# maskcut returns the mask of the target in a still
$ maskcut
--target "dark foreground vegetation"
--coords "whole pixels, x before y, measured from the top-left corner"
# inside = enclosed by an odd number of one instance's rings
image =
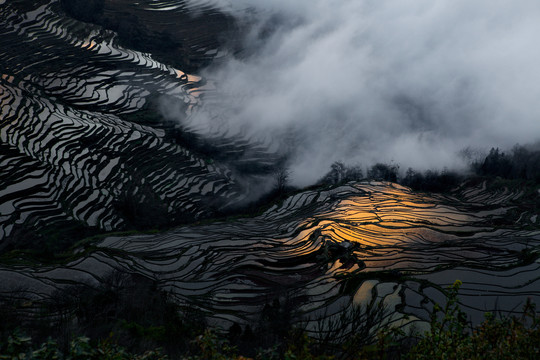
[[[473,328],[458,304],[459,279],[447,292],[448,297],[445,306],[434,304],[429,330],[424,333],[404,332],[401,328],[377,327],[376,321],[381,321],[384,309],[355,309],[335,323],[328,324],[331,333],[324,336],[310,336],[300,327],[291,326],[289,308],[276,300],[262,311],[260,322],[251,326],[234,325],[227,331],[217,331],[206,326],[203,316],[192,308],[180,308],[167,301],[167,295],[156,290],[151,282],[116,274],[109,284],[98,290],[73,289],[72,293],[48,305],[51,314],[33,322],[24,321],[13,304],[3,304],[0,344],[0,359],[155,359],[320,359],[537,359],[540,355],[540,317],[534,305],[528,300],[520,317],[497,316],[486,312],[484,321]],[[356,331],[344,337],[339,328],[344,325],[354,325]],[[113,289],[115,282],[129,281],[123,289]],[[379,329],[375,334],[370,334],[369,328]],[[141,297],[133,297],[134,291]]]

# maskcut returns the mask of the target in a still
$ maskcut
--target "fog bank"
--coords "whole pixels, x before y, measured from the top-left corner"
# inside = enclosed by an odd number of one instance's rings
[[[534,142],[540,138],[540,50],[537,41],[540,30],[540,2],[535,0],[511,1],[481,0],[477,1],[455,0],[438,1],[418,0],[383,1],[342,0],[338,2],[319,0],[263,0],[257,1],[215,1],[216,6],[238,18],[240,22],[250,24],[251,31],[245,35],[242,53],[219,66],[206,69],[203,75],[217,86],[207,105],[220,113],[220,125],[258,137],[271,137],[278,143],[283,140],[289,152],[292,180],[297,185],[307,185],[319,179],[335,160],[367,166],[375,162],[396,162],[403,168],[460,168],[463,163],[457,153],[465,147],[509,147],[516,143]],[[203,124],[217,121],[206,111],[200,111],[190,120]]]

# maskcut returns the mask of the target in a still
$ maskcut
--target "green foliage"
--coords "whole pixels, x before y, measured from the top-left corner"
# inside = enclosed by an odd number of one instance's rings
[[[153,289],[152,284],[140,279],[118,276],[113,281],[133,288],[125,294],[113,284],[106,291],[92,295],[83,292],[82,298],[77,298],[80,325],[93,325],[86,328],[94,333],[91,339],[74,333],[68,338],[49,338],[37,344],[19,330],[12,331],[11,335],[0,338],[0,359],[41,360],[128,360],[163,360],[168,358],[190,360],[273,360],[388,359],[400,358],[419,359],[540,359],[540,318],[537,314],[535,305],[529,300],[525,306],[521,318],[509,317],[497,318],[488,312],[484,322],[474,328],[469,325],[465,314],[458,303],[458,292],[462,281],[457,280],[447,291],[447,300],[444,306],[435,303],[431,316],[430,329],[424,334],[415,336],[407,335],[400,328],[382,327],[375,336],[372,330],[382,324],[386,313],[384,307],[373,305],[367,308],[353,307],[338,317],[321,316],[319,336],[310,336],[304,329],[292,326],[293,310],[290,305],[295,299],[278,302],[277,298],[261,312],[261,324],[255,326],[253,332],[249,326],[244,329],[239,325],[232,326],[228,333],[219,333],[214,329],[195,327],[182,317],[170,322],[165,322],[148,309],[161,308],[166,305],[159,295],[148,297],[145,292]],[[92,310],[92,315],[99,323],[113,321],[96,333],[97,324],[85,323],[84,312]],[[131,290],[138,294],[142,303],[133,302],[128,306],[122,299],[133,298]],[[172,318],[180,309],[176,307],[166,314],[166,318]],[[149,318],[133,314],[149,312],[154,321],[148,322]],[[68,306],[70,301],[68,294],[62,294],[68,302],[56,304],[61,307]],[[85,310],[84,299],[88,300],[89,307]],[[59,316],[59,312],[52,307],[50,310]],[[163,343],[164,353],[160,350]],[[103,331],[109,331],[105,337]]]
[[[540,317],[536,316],[535,306],[529,300],[525,306],[525,311],[521,319],[511,318],[496,319],[492,314],[486,314],[486,320],[479,326],[475,330],[471,336],[470,341],[464,346],[462,351],[464,356],[475,359],[531,359],[540,357]]]
[[[466,331],[467,322],[465,313],[459,307],[457,295],[462,282],[456,279],[452,287],[449,288],[447,301],[445,307],[441,308],[440,304],[435,304],[431,316],[431,331],[426,333],[421,341],[412,350],[410,354],[414,359],[442,359],[447,357],[450,350],[457,351],[468,338]]]
[[[358,352],[360,359],[384,359],[393,358],[393,354],[400,354],[405,352],[406,345],[403,340],[407,337],[405,333],[401,328],[387,327],[378,332],[377,337],[377,342],[373,344],[363,346]]]
[[[36,350],[32,352],[32,356],[34,359],[47,360],[53,360],[62,358],[62,354],[56,342],[50,338],[45,342]]]
[[[79,337],[71,341],[68,348],[65,352],[61,351],[56,341],[49,339],[34,350],[31,343],[31,338],[23,335],[19,332],[15,332],[8,340],[6,344],[0,344],[0,359],[19,360],[54,360],[58,359],[71,360],[165,360],[169,358],[165,355],[163,355],[159,349],[145,352],[142,354],[136,354],[130,353],[122,347],[117,345],[112,339],[101,341],[96,344],[91,344],[90,339],[85,337]]]
[[[168,354],[175,355],[184,353],[190,346],[190,341],[206,329],[205,319],[200,312],[189,306],[181,307],[171,301],[171,295],[159,290],[154,280],[139,275],[114,272],[97,288],[82,285],[67,287],[52,294],[47,301],[23,302],[17,299],[24,298],[25,288],[12,295],[12,299],[0,299],[0,343],[17,345],[15,340],[8,342],[8,337],[15,335],[14,329],[18,326],[23,326],[26,333],[32,337],[35,346],[50,337],[55,340],[64,352],[69,347],[72,339],[85,335],[97,342],[112,341],[133,353],[140,353],[150,349],[163,348]],[[34,313],[34,317],[28,316],[30,310]],[[85,346],[76,342],[75,346]]]
[[[237,349],[230,345],[228,341],[218,336],[214,331],[207,329],[204,333],[196,338],[194,342],[198,346],[199,354],[194,356],[189,357],[185,360],[218,360],[236,359],[240,358],[236,355]]]
[[[535,306],[529,300],[525,306],[523,316],[519,319],[512,317],[497,319],[490,313],[486,313],[486,319],[470,333],[466,331],[466,319],[465,314],[460,308],[457,301],[457,295],[461,281],[457,280],[449,290],[447,303],[444,309],[436,304],[432,313],[431,330],[424,335],[416,346],[412,348],[408,355],[409,359],[479,359],[535,359],[540,358],[540,318],[536,313]]]
[[[9,336],[5,344],[0,344],[0,352],[3,354],[5,353],[6,355],[0,355],[0,359],[25,359],[26,355],[29,351],[31,344],[31,338],[22,334],[18,329],[10,336]]]
[[[134,321],[128,322],[124,320],[122,322],[122,327],[129,331],[135,338],[144,338],[155,341],[163,341],[166,337],[166,330],[165,326],[148,326],[146,327]]]
[[[313,350],[317,348],[317,344],[315,343],[314,339],[310,338],[305,332],[297,330],[293,330],[290,334],[292,340],[288,346],[283,358],[286,360],[294,360],[298,359],[311,360],[330,360],[336,358],[331,355],[321,354],[320,352]]]

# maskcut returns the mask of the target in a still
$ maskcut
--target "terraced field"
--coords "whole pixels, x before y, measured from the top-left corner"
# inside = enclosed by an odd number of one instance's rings
[[[196,146],[187,147],[175,140],[175,134],[192,137],[198,135],[162,118],[152,119],[157,110],[148,111],[149,102],[158,103],[163,96],[176,104],[177,116],[188,118],[199,105],[204,86],[200,78],[154,60],[151,54],[137,52],[117,45],[114,33],[97,26],[77,21],[64,16],[57,1],[3,3],[0,15],[1,68],[0,81],[0,137],[2,141],[0,176],[0,248],[42,228],[73,221],[108,231],[131,227],[145,216],[165,218],[167,223],[188,222],[243,203],[253,195],[251,183],[260,183],[267,175],[264,171],[247,175],[235,173],[235,168],[198,151]],[[258,146],[251,145],[243,139],[232,139],[222,136],[219,143],[205,142],[206,150],[223,155],[233,154],[246,165],[272,162],[276,157]],[[150,1],[144,13],[159,11],[158,19],[172,17],[184,8]],[[203,39],[195,48],[209,54],[217,54],[216,44]]]
[[[527,297],[540,301],[539,262],[523,260],[524,251],[538,251],[540,236],[535,215],[521,213],[519,226],[493,226],[493,222],[509,216],[513,208],[505,205],[520,197],[519,193],[490,193],[479,187],[455,194],[461,198],[416,194],[405,188],[391,183],[353,183],[330,190],[302,192],[269,209],[260,216],[232,221],[188,226],[154,235],[111,236],[98,243],[97,247],[81,248],[79,258],[63,265],[39,267],[3,267],[0,274],[4,293],[17,288],[16,296],[29,297],[38,303],[58,292],[85,283],[95,286],[106,281],[112,272],[141,274],[152,279],[179,304],[200,309],[216,324],[227,327],[233,323],[248,324],[256,320],[264,306],[276,299],[294,304],[293,319],[315,332],[323,319],[330,321],[355,305],[372,306],[380,302],[386,304],[385,322],[407,323],[422,327],[434,301],[444,303],[443,289],[458,279],[463,281],[460,299],[474,322],[481,320],[485,311],[519,312]]]
[[[392,183],[352,183],[334,188],[299,192],[257,216],[201,223],[196,222],[241,207],[266,191],[281,156],[261,143],[220,127],[200,128],[193,115],[204,110],[203,93],[211,97],[212,85],[203,78],[154,59],[153,55],[121,46],[114,31],[66,17],[57,1],[0,2],[0,252],[40,238],[46,230],[79,224],[96,232],[188,224],[157,233],[106,237],[80,246],[70,260],[60,264],[29,265],[23,257],[10,264],[0,264],[0,290],[3,297],[20,300],[28,314],[40,303],[80,285],[96,287],[110,280],[111,273],[137,274],[155,281],[159,289],[168,292],[177,304],[201,310],[215,324],[226,327],[234,323],[247,324],[256,320],[264,306],[279,298],[281,303],[293,303],[293,321],[316,333],[322,319],[329,322],[357,305],[386,304],[385,323],[424,325],[433,302],[444,302],[443,289],[458,279],[463,281],[460,299],[473,321],[481,320],[484,311],[518,312],[528,296],[539,303],[540,293],[538,250],[540,237],[537,214],[525,205],[524,193],[512,190],[496,191],[486,189],[485,185],[460,187],[450,195],[426,195]],[[182,1],[146,1],[135,7],[128,1],[106,2],[105,12],[110,18],[123,10],[145,22],[153,33],[176,25],[183,47],[176,50],[192,61],[191,68],[224,55],[210,30],[224,28],[224,17],[204,2],[198,10],[216,21],[198,36],[190,36],[195,21],[177,22],[193,10]],[[175,117],[184,119],[178,124],[156,113],[162,98],[175,102]]]

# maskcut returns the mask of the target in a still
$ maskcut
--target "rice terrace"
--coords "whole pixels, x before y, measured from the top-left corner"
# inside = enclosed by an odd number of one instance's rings
[[[540,319],[535,306],[540,303],[540,80],[540,55],[533,40],[540,31],[540,5],[531,0],[522,3],[406,0],[394,2],[300,0],[296,2],[195,0],[0,0],[0,359],[257,359],[540,358]]]

